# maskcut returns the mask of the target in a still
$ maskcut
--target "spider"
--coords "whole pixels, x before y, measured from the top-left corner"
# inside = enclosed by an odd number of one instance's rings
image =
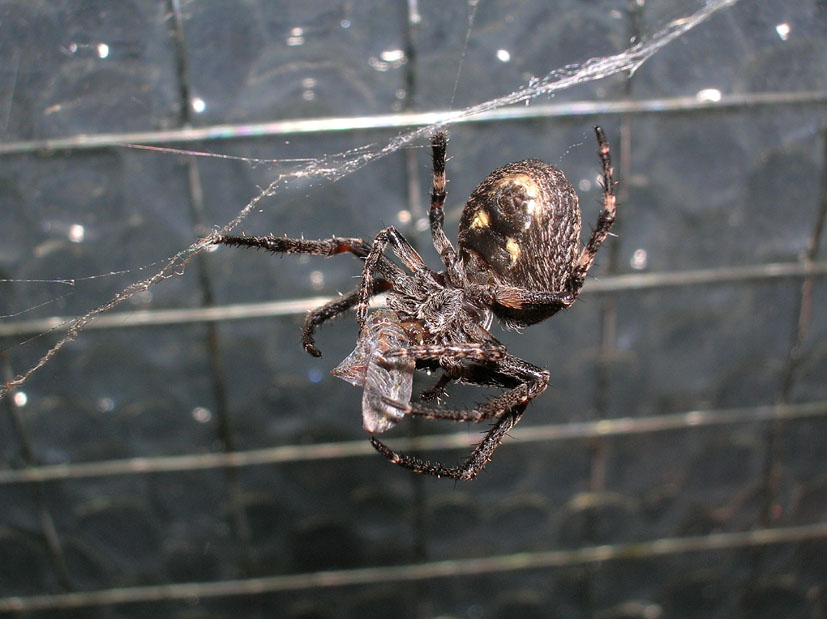
[[[510,429],[520,421],[530,401],[546,390],[550,372],[512,355],[488,330],[495,316],[508,328],[519,329],[544,320],[575,302],[601,243],[606,239],[617,214],[610,149],[602,129],[594,126],[602,169],[603,206],[588,242],[581,248],[581,216],[576,192],[559,169],[539,160],[530,159],[505,165],[491,172],[470,195],[461,214],[456,249],[443,230],[443,207],[446,197],[446,135],[441,132],[432,137],[433,184],[430,196],[429,222],[433,243],[445,267],[437,273],[429,268],[408,241],[392,226],[380,231],[371,244],[357,238],[310,240],[272,236],[215,236],[212,243],[264,249],[277,254],[290,253],[332,256],[349,252],[364,261],[360,286],[309,313],[302,328],[302,345],[312,356],[322,356],[313,339],[316,328],[328,320],[355,307],[360,331],[355,349],[332,373],[364,389],[362,405],[363,426],[376,450],[392,462],[418,473],[463,480],[476,478]],[[375,437],[408,416],[468,422],[493,421],[493,425],[463,464],[452,467],[396,452]],[[468,411],[440,408],[436,402],[451,382],[503,388],[504,392]],[[419,403],[411,402],[413,376],[416,369],[443,372],[435,386],[421,394]],[[388,291],[387,308],[367,315],[370,297]],[[384,254],[388,245],[405,269]]]

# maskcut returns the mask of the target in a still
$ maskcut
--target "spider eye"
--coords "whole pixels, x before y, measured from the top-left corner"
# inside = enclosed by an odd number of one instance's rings
[[[580,231],[580,215],[576,193],[559,170],[539,160],[526,160],[504,166],[494,171],[474,190],[464,208],[460,222],[458,243],[466,259],[466,267],[476,271],[491,269],[498,275],[501,282],[541,290],[556,290],[567,275],[577,255]]]

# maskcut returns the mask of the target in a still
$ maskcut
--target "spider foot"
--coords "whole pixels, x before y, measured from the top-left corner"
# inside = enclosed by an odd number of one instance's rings
[[[322,352],[312,343],[305,343],[303,346],[306,352],[312,356],[318,358],[322,358]]]

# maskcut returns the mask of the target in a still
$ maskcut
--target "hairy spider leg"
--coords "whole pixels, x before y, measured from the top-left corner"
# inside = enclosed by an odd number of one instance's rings
[[[315,345],[315,340],[314,336],[316,328],[325,322],[351,309],[357,305],[360,297],[360,287],[355,289],[309,312],[306,317],[302,330],[302,345],[309,354],[315,357],[322,357],[321,351]],[[392,284],[384,280],[378,279],[373,282],[373,286],[370,297],[392,289]]]
[[[476,477],[491,459],[492,455],[508,432],[519,422],[527,407],[526,403],[517,406],[504,414],[486,435],[463,464],[456,467],[447,467],[440,463],[434,463],[412,456],[396,452],[374,437],[370,437],[370,442],[378,452],[394,463],[417,473],[432,475],[438,478],[445,477],[461,480],[470,480]]]
[[[361,330],[364,326],[367,316],[368,303],[374,274],[379,268],[383,261],[390,262],[383,254],[389,243],[394,252],[412,273],[426,277],[436,281],[436,274],[428,268],[423,259],[403,236],[392,226],[380,231],[375,238],[373,245],[365,260],[360,288],[360,296],[357,308],[357,321]],[[385,277],[395,283],[400,279]],[[402,279],[407,276],[401,274]]]
[[[434,246],[446,267],[452,272],[457,270],[457,256],[454,248],[443,229],[444,214],[443,207],[447,195],[446,188],[446,174],[445,169],[447,142],[447,138],[444,132],[438,132],[432,139],[433,186],[430,195],[429,222]]]
[[[213,239],[213,243],[234,246],[262,249],[275,253],[320,255],[328,257],[344,253],[349,253],[364,259],[370,252],[370,246],[364,240],[357,238],[336,238],[317,240],[296,239],[287,237],[278,237],[272,234],[265,236],[226,236],[218,235]]]
[[[506,349],[503,345],[475,342],[451,344],[413,345],[403,348],[398,348],[385,352],[381,355],[387,359],[439,360],[453,360],[457,361],[470,360],[479,362],[498,361],[506,357]]]
[[[494,373],[499,376],[500,384],[514,387],[511,391],[491,400],[475,410],[449,410],[404,404],[384,398],[385,403],[400,407],[407,414],[420,415],[430,419],[478,422],[495,417],[496,422],[462,465],[455,467],[450,467],[394,451],[373,436],[370,440],[375,449],[393,463],[418,473],[461,480],[472,480],[482,471],[507,433],[521,418],[531,400],[541,394],[547,387],[549,376],[547,371],[508,354],[498,365]],[[476,376],[472,374],[479,366],[467,366],[468,374],[464,377],[468,383],[486,384],[494,382],[490,376]],[[451,380],[460,378],[454,375]]]
[[[510,355],[505,355],[491,370],[516,386],[503,394],[489,400],[474,409],[468,410],[446,409],[403,402],[386,401],[387,404],[397,407],[407,415],[419,416],[428,419],[437,419],[461,422],[481,422],[494,417],[498,417],[519,405],[526,404],[544,392],[547,387],[550,376],[548,371]]]
[[[602,128],[595,124],[594,129],[599,147],[598,153],[602,166],[602,181],[604,197],[604,206],[598,217],[597,222],[588,241],[582,250],[578,263],[572,274],[570,281],[572,290],[576,293],[580,290],[588,272],[594,262],[597,250],[607,237],[610,229],[615,220],[616,214],[616,199],[614,188],[616,183],[613,177],[614,171],[611,160],[611,151]]]
[[[267,250],[275,254],[304,254],[330,257],[341,254],[350,253],[361,259],[365,259],[370,253],[372,247],[363,240],[356,238],[336,238],[317,240],[296,239],[271,235],[263,236],[219,236],[214,237],[213,243],[218,244]],[[302,331],[302,345],[311,356],[320,357],[321,353],[315,345],[313,336],[316,328],[322,323],[351,308],[359,302],[361,292],[359,288],[310,312],[305,321]],[[388,280],[394,281],[404,276],[403,271],[386,257],[380,255],[376,262],[376,269],[385,279],[374,282],[368,291],[368,298],[391,288],[392,284]]]

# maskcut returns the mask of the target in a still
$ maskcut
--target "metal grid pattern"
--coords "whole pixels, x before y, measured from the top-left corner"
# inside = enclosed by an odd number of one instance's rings
[[[354,325],[341,320],[320,333],[323,362],[304,356],[297,335],[303,312],[351,285],[355,261],[279,259],[252,252],[215,251],[97,320],[13,395],[4,399],[0,425],[0,611],[33,617],[76,611],[83,616],[487,617],[822,616],[827,613],[827,484],[822,459],[827,450],[827,287],[823,232],[827,205],[827,74],[827,16],[821,2],[743,0],[659,52],[630,78],[618,75],[562,92],[553,100],[496,110],[450,127],[448,227],[454,227],[465,196],[488,171],[506,161],[535,156],[560,166],[579,189],[586,223],[592,220],[599,199],[589,125],[600,121],[612,141],[621,185],[619,227],[574,309],[524,333],[503,336],[513,353],[551,369],[552,383],[477,482],[458,485],[409,475],[376,456],[358,427],[358,392],[325,374],[353,346]],[[0,1],[2,73],[0,357],[5,381],[28,368],[62,335],[60,324],[104,303],[215,225],[221,225],[294,161],[386,142],[402,128],[432,123],[446,112],[502,95],[556,67],[610,53],[701,6],[697,1],[508,3],[289,3],[156,0],[47,3]],[[337,181],[297,183],[243,222],[245,231],[366,237],[394,223],[434,261],[423,226],[428,150],[410,147]],[[412,422],[391,443],[449,461],[462,457],[480,429]],[[123,144],[163,145],[269,161],[188,157],[124,148]]]

